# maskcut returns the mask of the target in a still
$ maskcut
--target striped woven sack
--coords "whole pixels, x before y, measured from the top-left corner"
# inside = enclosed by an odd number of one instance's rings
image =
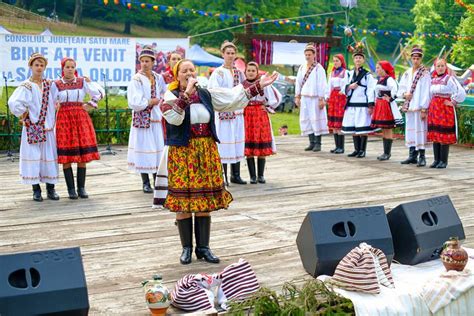
[[[249,263],[245,260],[241,258],[238,262],[227,266],[221,273],[216,276],[221,282],[217,295],[218,299],[218,303],[222,309],[227,310],[228,306],[228,301],[233,300],[243,300],[249,297],[251,294],[256,292],[260,287],[255,273]]]
[[[259,285],[255,274],[249,263],[243,259],[239,259],[239,261],[226,267],[222,272],[210,275],[204,274],[186,275],[176,283],[174,290],[171,294],[173,306],[186,311],[204,311],[214,308],[214,300],[215,298],[214,291],[217,287],[217,302],[222,309],[227,310],[227,304],[229,300],[242,300],[247,298],[259,289]]]
[[[385,255],[381,250],[373,247],[365,243],[361,243],[359,246],[353,249],[341,260],[336,269],[331,281],[336,286],[348,290],[376,294],[381,293],[380,284],[390,288],[394,288],[394,284],[390,269]]]
[[[221,282],[212,276],[205,274],[190,274],[185,276],[177,282],[174,289],[171,294],[172,301],[172,305],[180,309],[187,311],[204,311],[214,308],[214,294],[211,290],[212,287]]]

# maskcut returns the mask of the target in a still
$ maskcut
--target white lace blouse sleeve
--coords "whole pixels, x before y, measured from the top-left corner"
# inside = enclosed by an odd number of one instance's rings
[[[242,84],[240,84],[232,88],[209,88],[208,90],[211,95],[212,99],[212,104],[215,111],[220,112],[228,112],[242,109],[248,104],[249,100],[248,92],[244,88]]]
[[[419,85],[421,94],[420,92],[419,108],[422,109],[428,109],[430,101],[430,97],[431,77],[429,73],[430,72],[426,72],[420,79],[417,85],[417,89]]]
[[[88,103],[90,105],[96,108],[97,108],[98,104],[97,103],[105,96],[105,92],[104,90],[98,83],[94,82],[87,82],[85,79],[84,82],[85,92],[90,95],[91,99]]]
[[[391,77],[389,77],[387,81],[387,85],[391,92],[391,97],[392,99],[396,99],[397,97],[398,89],[398,85],[396,81],[396,80]]]
[[[327,83],[327,77],[325,69],[319,63],[316,68],[317,76],[317,88],[316,92],[318,97],[323,98],[325,95],[328,84]]]
[[[375,87],[377,83],[377,82],[370,73],[367,76],[367,91],[366,89],[367,96],[367,100],[369,104],[370,105],[374,105],[375,95]]]
[[[326,101],[327,100],[328,100],[330,96],[330,94],[332,87],[332,71],[329,75],[329,77],[325,93],[324,97]]]
[[[163,114],[163,116],[167,123],[178,126],[182,124],[184,120],[185,115],[185,111],[180,108],[176,105],[176,101],[179,99],[169,90],[164,93],[164,101],[160,108]]]
[[[33,103],[33,95],[31,89],[31,84],[28,89],[28,84],[23,84],[18,87],[15,90],[8,100],[8,105],[11,113],[18,117],[25,113],[28,109],[28,105]]]
[[[206,87],[211,88],[215,88],[220,87],[224,84],[222,82],[222,78],[217,72],[217,68],[211,75],[209,79],[208,86]]]
[[[455,103],[461,103],[465,100],[466,96],[466,92],[464,89],[460,84],[457,79],[451,76],[448,81],[448,85],[450,89],[452,92],[451,96],[451,100]]]
[[[148,101],[150,101],[144,95],[142,83],[139,77],[134,77],[131,81],[128,86],[127,93],[128,107],[135,111],[141,111],[145,109],[148,105]]]
[[[162,75],[158,75],[157,78],[158,86],[159,98],[163,97],[167,90],[167,84],[166,84]]]
[[[280,92],[272,85],[271,85],[264,88],[264,94],[267,100],[267,106],[268,106],[274,109],[277,108],[280,103],[282,99],[282,96]]]
[[[398,87],[397,96],[400,98],[404,98],[404,94],[408,92],[408,74],[409,73],[405,72],[400,79]]]
[[[296,79],[295,84],[295,96],[299,96],[301,94],[302,84],[301,86],[304,75],[303,72],[303,66],[302,64],[299,68]]]

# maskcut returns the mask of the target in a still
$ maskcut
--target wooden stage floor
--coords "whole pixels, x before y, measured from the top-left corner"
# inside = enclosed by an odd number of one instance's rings
[[[219,266],[195,261],[190,265],[185,266],[178,264],[181,247],[173,213],[151,209],[152,195],[142,193],[140,177],[127,171],[126,147],[114,147],[122,150],[115,156],[105,156],[89,165],[86,188],[91,197],[86,200],[68,200],[63,175],[57,187],[62,200],[39,203],[31,201],[31,187],[19,184],[17,160],[13,163],[3,158],[0,162],[0,254],[80,246],[87,280],[92,315],[148,315],[140,282],[160,272],[170,289],[176,280],[188,273],[216,272],[241,258],[248,260],[255,270],[261,284],[278,289],[286,281],[294,280],[301,281],[310,277],[303,269],[298,253],[295,240],[301,224],[308,211],[372,205],[384,205],[387,212],[401,203],[440,195],[449,194],[463,223],[466,235],[465,246],[474,247],[474,150],[452,146],[448,169],[441,170],[400,165],[399,161],[406,158],[408,151],[400,140],[394,142],[392,159],[381,163],[375,159],[382,151],[382,138],[370,137],[368,147],[368,156],[362,160],[328,153],[333,146],[333,136],[323,137],[323,151],[319,153],[303,152],[308,138],[296,136],[277,137],[278,155],[268,158],[266,173],[267,185],[230,186],[234,201],[229,209],[214,213],[210,246],[221,259]],[[242,162],[241,175],[248,181],[247,166]],[[347,136],[346,151],[352,152],[351,138]],[[428,163],[432,162],[432,152],[428,150]]]

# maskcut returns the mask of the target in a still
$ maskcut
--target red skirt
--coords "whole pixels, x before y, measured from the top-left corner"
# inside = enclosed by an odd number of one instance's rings
[[[374,128],[391,129],[397,126],[396,125],[389,101],[381,98],[376,98],[375,105],[372,115],[372,120],[371,127]]]
[[[87,111],[82,108],[83,102],[65,102],[60,104],[60,108],[57,114],[56,127],[57,148],[58,156],[58,163],[62,164],[73,163],[86,163],[91,161],[100,159],[97,147],[96,137],[94,127],[91,119]]]
[[[342,129],[342,123],[344,114],[344,110],[346,103],[346,96],[339,93],[341,89],[333,89],[330,94],[328,102],[328,128],[333,129]]]
[[[435,96],[431,100],[429,107],[428,118],[428,133],[427,137],[429,142],[435,142],[443,144],[454,144],[457,142],[456,135],[455,112],[454,108],[452,106],[448,106],[443,103],[446,101],[450,101],[450,98],[440,97]]]
[[[245,148],[244,153],[246,157],[259,156],[257,157],[268,156],[274,154],[272,147],[272,132],[269,118],[264,106],[263,103],[255,101],[250,101],[248,106],[244,109],[245,131]]]

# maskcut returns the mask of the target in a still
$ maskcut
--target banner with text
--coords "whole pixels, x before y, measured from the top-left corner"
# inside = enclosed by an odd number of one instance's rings
[[[76,61],[79,76],[85,76],[103,85],[105,79],[108,86],[127,86],[136,70],[137,39],[133,38],[65,36],[46,36],[38,35],[6,34],[0,36],[0,71],[3,77],[7,79],[10,85],[17,86],[23,81],[30,77],[31,72],[27,64],[31,53],[40,52],[49,60],[44,76],[49,79],[57,79],[61,77],[61,67],[60,62],[63,57],[73,57]],[[182,46],[186,51],[189,39],[166,39],[165,41],[173,50]],[[160,43],[161,39],[147,39],[144,44],[148,42]]]

